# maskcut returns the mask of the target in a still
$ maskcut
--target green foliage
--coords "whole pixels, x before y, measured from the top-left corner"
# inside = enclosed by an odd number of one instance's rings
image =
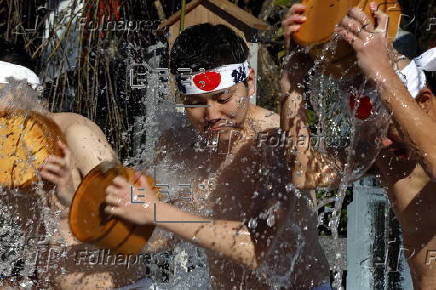
[[[281,26],[276,30],[275,35],[273,38],[273,40],[277,40],[285,35],[283,33],[283,29]]]
[[[283,58],[286,54],[286,50],[284,49],[280,50],[277,54],[277,57],[279,60]]]
[[[293,3],[294,2],[296,1],[294,0],[275,0],[273,4],[273,5],[278,6],[283,6],[290,7]]]
[[[338,234],[341,236],[347,236],[347,208],[349,204],[352,201],[353,193],[351,186],[346,192],[342,206],[339,212],[340,218],[338,228]],[[335,207],[335,202],[331,201],[323,207],[318,210],[318,214],[325,212],[328,213],[324,217],[323,223],[318,225],[319,233],[322,236],[326,236],[331,235],[331,232],[328,226],[327,226],[331,217],[331,210]],[[336,190],[331,191],[323,190],[316,190],[316,198],[318,203],[322,203],[323,200],[327,200],[333,197],[337,194]]]
[[[309,126],[312,127],[316,124],[317,120],[316,114],[313,110],[307,109],[306,111],[306,115],[308,119]]]

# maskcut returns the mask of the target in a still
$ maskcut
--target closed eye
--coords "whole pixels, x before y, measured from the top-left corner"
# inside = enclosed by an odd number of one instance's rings
[[[226,103],[230,100],[232,96],[230,96],[224,99],[218,99],[217,102],[221,104],[225,104]]]
[[[207,101],[203,99],[192,97],[186,97],[185,99],[184,97],[183,103],[186,105],[207,105]]]

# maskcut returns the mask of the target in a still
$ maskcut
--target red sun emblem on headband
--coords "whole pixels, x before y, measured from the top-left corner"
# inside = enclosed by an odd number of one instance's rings
[[[373,113],[372,110],[372,104],[370,98],[367,96],[362,96],[359,101],[358,107],[355,112],[355,117],[356,117],[361,120],[365,120],[366,119]],[[350,94],[349,99],[349,104],[352,111],[354,111],[355,106],[357,101],[356,96]]]
[[[202,90],[206,91],[210,91],[218,87],[221,81],[221,76],[219,72],[208,71],[210,72],[206,72],[198,74],[193,77],[193,81],[196,86],[197,87]]]

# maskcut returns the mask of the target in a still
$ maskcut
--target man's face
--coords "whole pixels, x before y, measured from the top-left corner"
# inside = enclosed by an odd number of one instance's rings
[[[193,125],[198,131],[202,135],[210,138],[219,134],[219,140],[230,140],[233,131],[242,131],[246,125],[245,122],[249,106],[249,96],[254,93],[254,86],[251,72],[250,77],[247,82],[249,87],[245,86],[244,82],[240,82],[229,88],[205,94],[193,95],[185,95],[181,97],[185,105],[202,105],[208,107],[187,107],[186,112]]]
[[[384,138],[383,143],[384,146],[387,151],[391,152],[398,157],[407,158],[409,151],[399,130],[396,124],[392,122],[389,127],[388,130],[386,138]]]
[[[405,142],[404,137],[397,125],[393,121],[389,128],[387,134],[387,138],[383,142],[387,149],[387,150],[392,152],[396,155],[400,157],[406,157],[410,151],[407,147]],[[426,93],[420,94],[416,97],[416,101],[425,115],[429,116],[436,123],[436,96],[432,96],[431,93]],[[410,120],[411,122],[414,120]]]

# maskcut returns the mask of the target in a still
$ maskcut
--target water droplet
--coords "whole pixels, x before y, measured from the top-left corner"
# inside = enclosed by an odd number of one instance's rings
[[[275,222],[275,218],[274,214],[269,214],[268,218],[267,219],[267,225],[271,227],[274,226]]]
[[[251,229],[255,229],[257,226],[257,219],[253,219],[253,218],[249,220],[248,227]]]

